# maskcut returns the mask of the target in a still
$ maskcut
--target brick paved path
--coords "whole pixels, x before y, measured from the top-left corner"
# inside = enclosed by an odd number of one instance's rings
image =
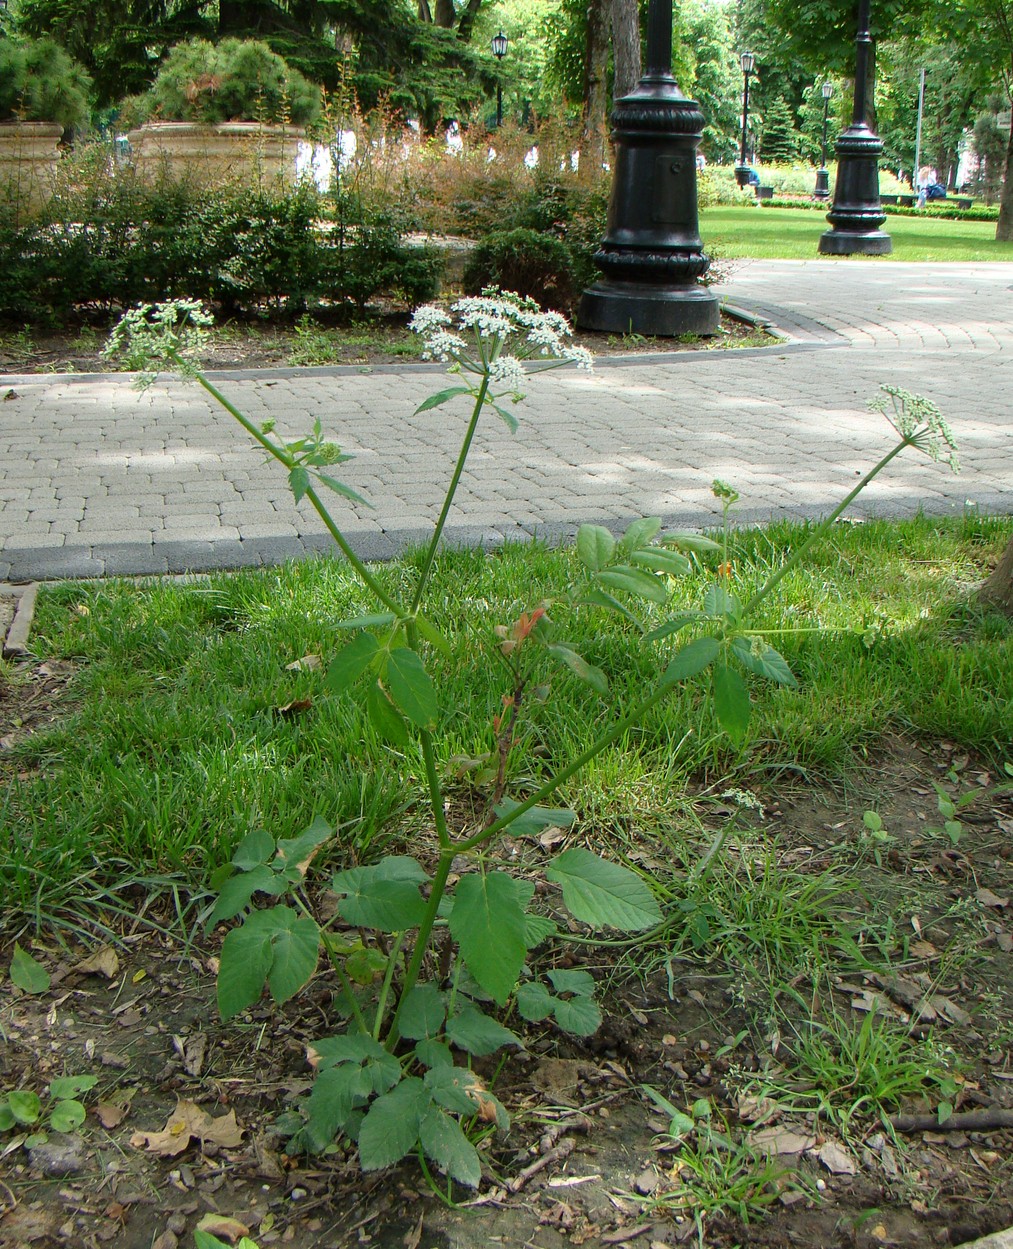
[[[900,458],[864,497],[855,514],[958,513],[969,503],[988,511],[1013,512],[1013,264],[927,265],[841,260],[804,262],[741,262],[720,296],[769,320],[791,338],[783,348],[684,354],[599,363],[591,375],[563,369],[532,380],[516,436],[496,422],[481,430],[447,530],[450,541],[496,541],[515,535],[561,536],[587,520],[617,525],[636,515],[655,514],[683,527],[707,526],[719,513],[709,485],[716,475],[735,485],[742,497],[736,513],[744,520],[825,515],[889,444],[889,429],[865,407],[882,382],[893,382],[932,398],[950,419],[960,443],[964,470],[959,477],[913,453]],[[0,377],[0,580],[195,570],[272,562],[330,545],[308,504],[295,507],[283,476],[195,386],[167,377],[139,394],[124,376]],[[217,375],[221,387],[255,420],[275,416],[282,434],[304,433],[316,415],[356,459],[342,468],[345,480],[375,503],[374,511],[335,501],[341,523],[361,554],[385,557],[430,531],[457,448],[464,413],[449,406],[414,417],[416,404],[442,384],[442,371],[420,365],[374,370],[280,370]]]

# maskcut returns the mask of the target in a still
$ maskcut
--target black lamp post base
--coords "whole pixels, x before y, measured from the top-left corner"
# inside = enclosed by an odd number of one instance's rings
[[[718,334],[720,327],[719,300],[707,287],[692,285],[665,287],[649,287],[643,284],[602,279],[583,292],[576,323],[582,328],[599,332],[664,337],[675,337],[685,334],[708,336]]]
[[[824,166],[817,171],[816,182],[814,192],[814,197],[818,199],[825,199],[829,198],[829,172]]]
[[[834,229],[827,231],[821,236],[818,249],[820,254],[833,255],[848,255],[852,254],[879,255],[891,254],[892,242],[889,234],[881,231],[851,231]]]
[[[734,168],[734,175],[737,183],[740,188],[744,188],[748,185],[749,177],[751,170],[748,165],[739,165]]]

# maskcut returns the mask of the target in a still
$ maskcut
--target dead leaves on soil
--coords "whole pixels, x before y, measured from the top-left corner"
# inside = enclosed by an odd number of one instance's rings
[[[242,1143],[243,1129],[238,1125],[234,1111],[216,1118],[209,1115],[195,1103],[181,1098],[162,1131],[134,1133],[130,1141],[132,1146],[163,1157],[174,1157],[185,1151],[192,1141],[197,1141],[203,1149],[207,1144],[223,1148],[236,1148]]]

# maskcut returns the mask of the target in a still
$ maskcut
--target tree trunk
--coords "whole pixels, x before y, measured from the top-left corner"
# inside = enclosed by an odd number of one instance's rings
[[[589,0],[587,14],[587,29],[584,62],[584,77],[580,173],[582,177],[592,181],[598,177],[603,166],[606,148],[607,82],[609,40],[609,0]]]
[[[999,214],[995,236],[997,241],[1013,241],[1013,118],[1011,124],[1006,155],[1004,179],[1001,190]]]
[[[436,0],[434,18],[435,24],[439,27],[446,29],[452,29],[456,24],[456,13],[453,0]]]
[[[611,17],[614,79],[613,86],[613,100],[618,99],[632,92],[638,83],[642,72],[639,16],[637,0],[612,0]]]
[[[1008,544],[995,569],[984,584],[980,592],[980,598],[983,604],[996,609],[1013,618],[1013,539]]]

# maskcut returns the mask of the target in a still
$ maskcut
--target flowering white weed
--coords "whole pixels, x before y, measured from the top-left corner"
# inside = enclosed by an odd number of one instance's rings
[[[110,358],[120,358],[129,369],[140,372],[138,384],[144,386],[154,379],[153,370],[165,365],[188,372],[194,372],[209,341],[207,330],[213,323],[213,315],[197,300],[177,299],[156,304],[141,304],[125,312],[111,332],[102,354]]]
[[[944,460],[955,473],[960,471],[956,440],[949,425],[936,405],[928,399],[893,385],[882,385],[882,395],[870,401],[869,405],[872,410],[882,413],[905,442],[927,454],[934,461]]]

